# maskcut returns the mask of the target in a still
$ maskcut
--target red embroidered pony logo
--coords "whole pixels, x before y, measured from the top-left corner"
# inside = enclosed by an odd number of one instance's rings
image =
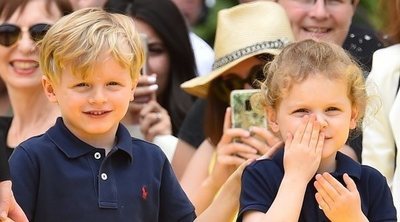
[[[141,195],[143,200],[147,200],[148,194],[147,186],[143,185],[145,186],[142,186],[141,190],[142,194],[143,195]]]

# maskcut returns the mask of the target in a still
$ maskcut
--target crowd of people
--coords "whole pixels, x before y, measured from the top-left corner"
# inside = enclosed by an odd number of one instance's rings
[[[218,12],[215,38],[213,49],[191,31],[191,27],[201,20],[207,7],[205,1],[163,0],[17,0],[0,2],[0,221],[245,221],[396,221],[400,214],[400,175],[397,167],[400,162],[397,152],[400,136],[399,119],[400,57],[400,0],[382,1],[384,29],[379,31],[351,24],[360,0],[246,0]],[[231,91],[239,89],[259,89],[250,103],[256,104],[265,117],[266,127],[252,126],[248,129],[232,127]]]

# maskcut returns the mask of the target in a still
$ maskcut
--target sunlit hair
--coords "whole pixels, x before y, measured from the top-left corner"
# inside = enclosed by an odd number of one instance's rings
[[[316,40],[305,40],[295,43],[293,43],[284,48],[282,52],[276,56],[274,60],[266,65],[264,71],[266,75],[266,79],[262,84],[262,93],[261,100],[264,108],[268,107],[276,110],[280,102],[289,92],[294,84],[300,83],[309,78],[312,78],[318,75],[322,75],[332,80],[344,80],[347,84],[347,95],[351,102],[353,107],[357,108],[358,113],[357,118],[358,126],[360,126],[361,121],[365,113],[367,98],[365,84],[365,80],[363,76],[362,71],[355,61],[339,46],[331,43],[315,41]],[[314,92],[317,93],[324,93],[322,92]]]
[[[111,14],[97,8],[88,8],[79,10],[62,18],[53,25],[39,44],[40,50],[40,65],[45,76],[53,82],[59,81],[62,70],[66,69],[70,70],[73,74],[81,77],[85,79],[91,74],[97,62],[101,62],[105,55],[110,55],[123,67],[129,69],[132,80],[137,81],[144,59],[143,51],[140,40],[140,37],[135,28],[132,18],[119,14]]]

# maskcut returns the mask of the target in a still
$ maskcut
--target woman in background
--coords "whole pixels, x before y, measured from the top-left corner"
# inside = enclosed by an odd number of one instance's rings
[[[369,95],[377,97],[378,101],[370,107],[370,117],[365,119],[363,131],[363,142],[362,163],[376,168],[386,177],[393,194],[394,203],[397,208],[397,217],[400,218],[400,172],[399,168],[400,162],[400,157],[398,153],[398,148],[400,145],[400,98],[399,94],[400,78],[400,0],[395,0],[391,1],[383,1],[385,14],[388,11],[388,16],[385,21],[387,29],[389,40],[395,44],[389,47],[379,50],[374,53],[371,73],[367,79]],[[377,104],[379,109],[376,112]]]
[[[13,117],[0,117],[0,143],[1,149],[6,149],[9,157],[16,146],[23,141],[33,136],[41,134],[54,124],[56,119],[59,115],[58,107],[47,100],[42,87],[42,73],[39,67],[38,58],[39,53],[36,43],[41,39],[52,24],[64,15],[72,12],[72,8],[68,0],[16,0],[12,1],[0,1],[0,76],[3,80],[7,89],[13,112]]]

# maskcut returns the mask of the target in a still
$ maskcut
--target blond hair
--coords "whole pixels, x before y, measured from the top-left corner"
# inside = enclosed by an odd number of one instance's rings
[[[359,66],[341,47],[331,43],[315,41],[310,39],[290,44],[265,67],[264,71],[266,75],[266,79],[262,84],[262,96],[257,98],[262,98],[263,108],[270,107],[276,109],[280,102],[288,93],[293,85],[300,82],[317,75],[323,75],[330,79],[337,79],[344,80],[347,84],[347,95],[351,102],[353,107],[356,107],[358,112],[357,119],[358,127],[364,115],[368,98],[366,91],[365,82],[362,70]]]
[[[136,30],[132,19],[126,15],[108,13],[98,8],[85,8],[77,11],[60,19],[53,25],[39,44],[40,52],[40,66],[45,76],[52,82],[58,82],[60,79],[60,75],[64,69],[69,69],[74,75],[78,75],[84,79],[91,74],[96,62],[102,62],[98,60],[104,57],[101,57],[109,54],[123,67],[129,69],[132,80],[136,82],[139,76],[140,70],[144,61],[144,54],[139,35]]]

